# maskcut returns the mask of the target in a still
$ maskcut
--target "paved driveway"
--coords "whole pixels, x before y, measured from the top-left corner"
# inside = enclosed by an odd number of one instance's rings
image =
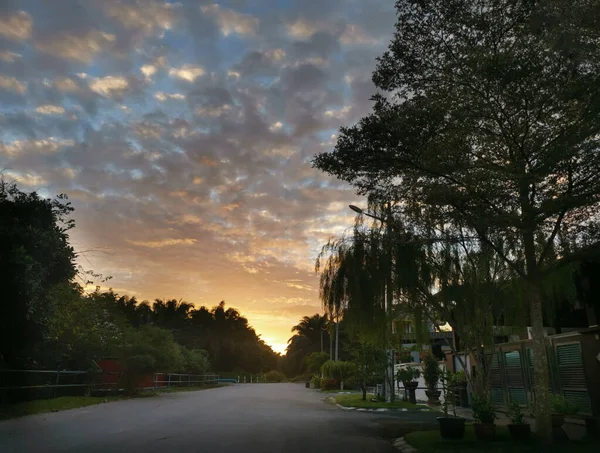
[[[166,394],[153,398],[122,401],[55,413],[32,416],[0,422],[0,453],[39,452],[132,453],[175,452],[232,453],[311,452],[344,453],[395,452],[390,442],[379,437],[381,425],[377,421],[386,415],[345,411],[324,402],[324,395],[297,384],[242,384],[202,391]],[[403,413],[403,417],[411,417],[410,413]]]

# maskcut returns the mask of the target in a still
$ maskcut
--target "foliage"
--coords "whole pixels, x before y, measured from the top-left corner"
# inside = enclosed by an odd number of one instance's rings
[[[363,343],[359,342],[354,344],[350,355],[354,370],[353,377],[357,380],[362,392],[363,399],[366,399],[367,386],[375,380],[379,380],[385,371],[386,359],[386,352],[381,348],[368,343]]]
[[[579,411],[580,407],[576,404],[570,402],[563,397],[559,395],[551,395],[551,402],[552,412],[558,414],[570,415],[574,415]]]
[[[432,354],[424,354],[423,361],[422,360],[423,369],[422,373],[426,383],[429,390],[434,390],[437,386],[437,384],[440,378],[440,371],[438,362]]]
[[[472,406],[473,416],[474,420],[478,423],[493,423],[497,417],[489,399],[488,398],[474,397],[472,401]]]
[[[399,352],[399,359],[400,363],[409,363],[413,361],[413,359],[411,353],[408,349],[404,348]]]
[[[277,383],[284,382],[285,380],[285,376],[280,372],[276,370],[272,370],[266,373],[265,372],[264,378],[266,382],[273,383]]]
[[[419,369],[410,366],[408,367],[400,368],[397,373],[397,377],[398,381],[405,383],[409,383],[413,381],[418,379],[421,375],[421,373]]]
[[[330,359],[329,354],[325,352],[312,352],[305,360],[307,367],[307,371],[311,372],[320,371],[323,364]]]
[[[340,381],[337,379],[323,378],[320,380],[321,386],[321,390],[339,390],[340,386]]]
[[[460,370],[456,372],[451,374],[451,379],[450,381],[451,385],[459,386],[467,383],[467,376],[465,371],[464,370]]]
[[[523,424],[524,416],[525,415],[522,410],[522,406],[518,403],[517,402],[513,402],[510,407],[508,414],[509,419],[510,419],[513,424]]]
[[[343,361],[337,361],[329,360],[324,363],[321,369],[322,373],[325,378],[331,379],[335,379],[341,381],[351,376],[355,369],[355,365],[351,362]]]
[[[326,354],[325,349],[329,347],[332,338],[329,326],[329,317],[317,314],[310,316],[304,316],[296,326],[292,327],[293,336],[288,340],[288,344],[282,366],[287,376],[294,376],[307,371],[312,371],[312,368],[318,364],[307,361],[309,356],[314,353],[319,353]],[[322,360],[320,355],[317,362]],[[328,354],[326,358],[330,358]]]
[[[194,374],[201,374],[206,372],[210,367],[210,362],[207,351],[199,349],[190,350],[185,347],[180,345],[180,350],[183,357],[183,367],[182,371],[185,373]]]
[[[321,377],[318,375],[314,375],[311,377],[310,384],[312,388],[321,388]]]
[[[0,362],[4,361],[10,367],[43,366],[44,359],[35,348],[44,342],[47,334],[47,320],[51,313],[50,292],[57,285],[66,285],[75,277],[76,271],[74,263],[75,255],[73,248],[69,244],[69,230],[74,227],[74,221],[69,217],[73,209],[65,195],[59,195],[53,199],[43,199],[36,192],[26,193],[19,190],[15,184],[7,183],[0,177],[0,274],[2,278],[3,303],[0,304]]]
[[[396,31],[388,50],[379,59],[373,79],[381,94],[375,97],[374,112],[353,127],[341,129],[335,150],[315,157],[315,166],[355,186],[359,193],[381,202],[395,201],[404,222],[428,239],[448,241],[458,230],[490,247],[523,281],[533,338],[537,417],[537,432],[550,439],[547,359],[545,352],[543,315],[546,308],[542,280],[557,267],[571,262],[585,253],[585,247],[598,240],[598,210],[600,202],[600,161],[597,157],[600,143],[600,88],[597,77],[600,70],[599,29],[595,21],[597,5],[589,0],[535,2],[524,0],[484,0],[475,7],[469,2],[409,0],[397,3]]]
[[[454,373],[449,370],[445,370],[440,373],[440,376],[444,398],[442,405],[443,412],[446,417],[448,417],[449,412],[449,408],[451,405],[453,410],[453,414],[456,418],[456,396],[457,398],[456,390],[457,390],[453,384],[455,377],[456,373]]]

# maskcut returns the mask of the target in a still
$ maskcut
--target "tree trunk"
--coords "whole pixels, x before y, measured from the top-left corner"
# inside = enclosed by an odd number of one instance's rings
[[[361,387],[362,393],[362,400],[365,401],[366,401],[367,388],[366,383],[365,381]]]
[[[549,386],[549,368],[547,352],[547,344],[546,335],[543,322],[543,310],[541,296],[541,286],[538,278],[534,278],[529,281],[530,311],[532,332],[534,371],[534,384],[536,424],[536,432],[538,436],[548,442],[552,442],[550,403],[548,390]]]
[[[534,231],[524,231],[523,236],[523,241],[527,273],[527,281],[530,307],[531,329],[533,347],[534,385],[536,434],[547,443],[552,443],[552,430],[551,425],[550,402],[548,391],[549,385],[549,371],[546,344],[546,335],[544,327],[543,312],[541,293],[541,282],[539,274],[539,268],[535,251]]]
[[[321,327],[320,338],[320,351],[322,354],[323,350],[323,330]]]
[[[330,328],[329,334],[330,346],[330,360],[333,360],[333,336]]]
[[[335,361],[338,361],[339,359],[339,317],[336,321],[336,325],[335,337],[336,335],[335,344]]]

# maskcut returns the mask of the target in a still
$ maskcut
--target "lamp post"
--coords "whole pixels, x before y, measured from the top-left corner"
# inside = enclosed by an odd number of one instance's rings
[[[393,348],[389,348],[386,352],[387,357],[386,376],[384,380],[384,392],[386,401],[393,402],[395,397],[394,388],[394,376],[395,354]],[[388,204],[387,213],[387,218],[383,218],[370,213],[354,205],[348,205],[351,210],[361,215],[365,215],[379,221],[386,226],[386,230],[388,239],[388,247],[391,242],[392,227],[391,216],[391,209]],[[392,288],[392,259],[390,250],[390,257],[389,261],[390,265],[390,269],[386,278],[386,310],[391,323],[390,330],[392,334],[394,325],[392,316],[393,293]]]

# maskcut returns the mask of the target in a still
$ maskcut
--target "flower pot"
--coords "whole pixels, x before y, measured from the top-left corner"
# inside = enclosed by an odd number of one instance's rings
[[[409,401],[412,405],[417,403],[416,398],[416,390],[418,386],[418,382],[410,381],[412,382],[407,382],[403,383],[404,387],[408,391]]]
[[[522,423],[520,424],[509,424],[508,427],[509,433],[513,440],[520,441],[525,441],[529,440],[531,432],[531,428],[529,424]]]
[[[439,405],[441,404],[440,399],[439,399],[442,392],[439,390],[436,389],[432,390],[426,390],[425,392],[428,399],[427,403],[431,405]]]
[[[426,402],[430,405],[439,405],[441,404],[439,398],[441,394],[441,390],[427,390],[425,391],[427,398],[428,396],[428,402]]]
[[[465,420],[461,418],[455,417],[438,417],[437,419],[439,423],[440,434],[442,438],[447,439],[463,439],[465,432]]]
[[[478,440],[490,440],[494,439],[495,435],[495,425],[492,423],[477,423],[473,425],[475,436]]]
[[[560,427],[564,424],[565,420],[565,416],[564,414],[560,414],[554,413],[551,415],[552,421],[552,426],[555,427]]]

